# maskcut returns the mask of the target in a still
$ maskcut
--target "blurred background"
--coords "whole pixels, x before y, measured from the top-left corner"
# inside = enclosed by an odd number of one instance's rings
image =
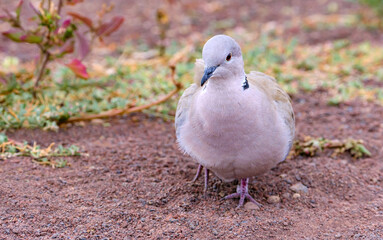
[[[172,0],[154,1],[100,1],[73,0],[61,1],[1,1],[2,12],[0,26],[0,69],[1,89],[0,102],[8,108],[0,108],[1,114],[6,116],[7,122],[0,121],[0,128],[29,127],[45,127],[55,129],[70,118],[88,113],[99,113],[113,109],[124,109],[127,105],[138,106],[147,103],[151,99],[170,92],[176,86],[170,80],[171,70],[168,65],[175,65],[175,78],[186,87],[191,83],[193,62],[201,56],[201,49],[205,41],[215,34],[225,33],[235,38],[243,48],[246,70],[258,70],[274,76],[290,94],[325,88],[328,93],[327,102],[334,105],[355,98],[382,103],[383,94],[381,88],[383,79],[382,54],[382,2],[377,0],[320,0],[310,1],[300,0],[278,1],[269,0],[251,1],[176,1]],[[157,105],[145,111],[168,118],[173,118],[176,101],[169,101],[163,105]],[[39,105],[48,103],[49,108],[29,109],[25,101]],[[7,109],[15,112],[25,112],[30,115],[14,117]],[[41,68],[48,52],[47,64]],[[47,101],[41,102],[46,97]]]

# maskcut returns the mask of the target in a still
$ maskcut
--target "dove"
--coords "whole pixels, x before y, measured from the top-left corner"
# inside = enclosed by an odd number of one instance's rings
[[[209,170],[222,180],[228,182],[238,179],[239,183],[236,193],[228,195],[223,199],[240,198],[238,207],[242,207],[246,199],[261,206],[248,192],[249,179],[262,174],[268,171],[286,158],[292,145],[295,133],[295,119],[290,97],[277,83],[275,79],[263,73],[255,71],[246,74],[240,45],[232,38],[225,35],[216,35],[206,42],[202,51],[202,59],[197,59],[195,65],[194,83],[185,90],[178,103],[175,119],[176,136],[179,147],[185,153],[191,156],[199,165],[197,173],[193,180],[197,179],[203,167],[205,168],[205,193],[207,189]]]

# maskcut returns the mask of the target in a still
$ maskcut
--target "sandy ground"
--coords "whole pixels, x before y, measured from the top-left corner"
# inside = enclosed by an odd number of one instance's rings
[[[35,141],[46,146],[53,141],[57,143],[78,145],[90,156],[68,159],[71,166],[60,169],[39,166],[28,159],[20,158],[11,159],[1,162],[0,175],[0,217],[1,224],[0,239],[51,239],[168,239],[172,238],[203,239],[383,239],[383,125],[381,121],[383,106],[354,102],[336,107],[329,107],[322,100],[324,93],[317,92],[313,95],[299,95],[294,98],[294,107],[296,112],[298,138],[307,135],[341,139],[351,137],[364,140],[374,157],[356,160],[346,154],[333,158],[330,152],[324,152],[315,157],[296,157],[286,161],[251,184],[250,193],[265,206],[260,209],[251,209],[255,206],[249,205],[237,210],[237,200],[220,201],[223,196],[235,191],[236,183],[224,183],[212,175],[207,198],[203,198],[203,180],[199,179],[195,184],[189,183],[198,167],[191,158],[180,153],[175,142],[173,123],[142,115],[110,120],[110,127],[89,124],[84,127],[69,127],[61,130],[57,133],[38,130],[20,130],[9,134],[13,139]],[[294,193],[289,187],[299,182],[308,187],[308,193],[301,193],[299,198],[293,198]],[[279,195],[281,202],[273,204],[268,203],[267,198],[272,195]]]
[[[355,101],[333,107],[326,105],[326,92],[319,90],[313,93],[295,95],[293,100],[297,121],[297,139],[307,135],[332,139],[344,139],[350,137],[364,140],[367,148],[371,151],[373,157],[356,160],[347,154],[331,157],[331,152],[323,152],[314,157],[296,157],[289,159],[251,183],[250,194],[264,205],[259,210],[249,203],[237,211],[237,200],[220,201],[222,197],[235,191],[236,183],[223,183],[212,174],[207,197],[203,197],[203,182],[200,178],[196,183],[190,184],[198,165],[190,158],[182,154],[175,143],[173,123],[141,114],[107,120],[111,127],[87,123],[84,127],[74,126],[63,128],[57,133],[38,130],[19,130],[6,132],[14,140],[34,142],[46,146],[51,143],[80,146],[89,156],[68,159],[70,166],[58,169],[41,166],[26,158],[16,158],[0,161],[0,239],[383,239],[383,106]],[[328,1],[291,0],[287,1],[263,0],[249,5],[250,1],[223,1],[225,8],[214,10],[214,2],[195,1],[189,0],[172,6],[171,12],[185,12],[185,14],[173,14],[171,38],[182,38],[191,32],[206,32],[212,21],[221,20],[229,15],[235,19],[235,26],[253,26],[272,21],[280,23],[295,16],[285,15],[281,9],[290,5],[297,15],[327,14]],[[155,8],[166,3],[158,1],[148,7],[148,1],[131,1],[115,0],[117,14],[124,14],[127,18],[126,24],[111,40],[121,44],[128,40],[139,41],[144,40],[153,46],[158,40],[154,18]],[[380,42],[382,34],[368,30],[340,28],[336,29],[286,32],[286,36],[297,35],[300,42],[312,44],[336,39],[347,38],[354,42],[369,40]],[[15,54],[26,61],[36,54],[31,47],[20,48],[2,38],[0,42],[1,56]],[[339,13],[350,13],[358,9],[354,3],[338,0]],[[299,182],[308,187],[308,191],[297,196],[290,188]],[[94,1],[85,1],[84,12],[90,14],[95,11]],[[279,203],[270,203],[266,200],[271,196],[279,196]],[[15,2],[0,0],[1,6],[9,6]],[[204,18],[195,17],[202,14]]]

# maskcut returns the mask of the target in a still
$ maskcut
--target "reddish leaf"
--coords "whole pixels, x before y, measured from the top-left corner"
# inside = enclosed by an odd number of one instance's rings
[[[87,72],[86,67],[82,64],[80,60],[76,59],[73,59],[71,63],[67,64],[65,64],[76,76],[81,78],[84,79],[88,79],[89,77],[88,73]]]
[[[71,23],[71,19],[68,19],[64,20],[62,24],[61,23],[61,28],[66,29]]]
[[[112,33],[116,31],[122,24],[124,22],[124,18],[123,17],[115,16],[117,17],[112,17],[114,18],[110,21],[101,25],[97,30],[97,32],[96,32],[98,36],[108,36]]]
[[[92,20],[86,17],[74,12],[68,12],[67,14],[73,17],[74,18],[79,20],[85,24],[91,29],[93,29],[93,25]]]
[[[73,53],[74,51],[74,41],[68,41],[61,47],[60,52],[60,54],[65,55],[63,54]]]
[[[70,26],[71,22],[71,19],[68,19],[64,20],[61,24],[61,26],[56,29],[54,33],[56,34],[65,32],[67,27]]]
[[[20,32],[8,31],[2,33],[4,36],[12,40],[13,41],[18,42],[37,43],[41,43],[43,39],[42,38],[42,37],[37,35],[27,34]]]
[[[80,60],[82,60],[87,56],[90,51],[90,47],[88,42],[82,34],[77,31],[75,32],[75,36],[77,40],[76,42],[78,43],[77,46],[77,50]]]
[[[3,15],[1,16],[0,17],[0,21],[7,21],[8,19],[8,17]]]
[[[67,0],[67,4],[69,5],[73,5],[77,4],[81,2],[83,2],[83,0]]]

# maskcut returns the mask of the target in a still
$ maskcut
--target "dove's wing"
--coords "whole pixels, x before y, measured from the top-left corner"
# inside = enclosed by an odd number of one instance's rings
[[[200,86],[201,84],[201,80],[204,74],[204,63],[203,59],[196,59],[194,70],[194,81],[197,86]]]
[[[189,111],[191,108],[192,101],[196,93],[201,89],[200,85],[204,72],[204,63],[202,59],[197,59],[195,63],[194,72],[194,81],[195,83],[193,84],[185,90],[178,103],[175,119],[175,120],[176,135],[178,139],[180,132],[179,134],[180,129],[183,125],[187,117],[188,117]]]
[[[254,85],[255,86],[262,91],[271,98],[270,100],[275,104],[276,110],[278,113],[284,120],[290,131],[291,136],[291,140],[293,140],[295,133],[295,118],[289,95],[279,86],[274,78],[263,73],[255,71],[253,71],[246,75],[250,85]]]

